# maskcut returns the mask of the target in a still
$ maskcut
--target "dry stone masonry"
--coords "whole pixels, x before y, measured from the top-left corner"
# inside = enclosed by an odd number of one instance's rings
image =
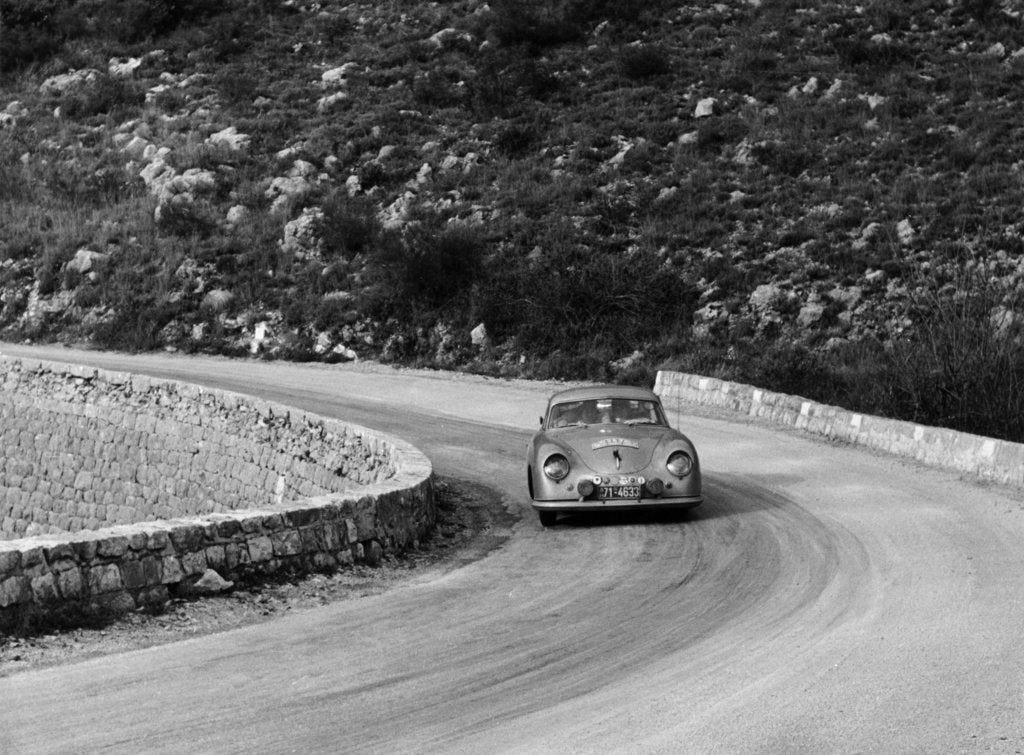
[[[435,522],[431,465],[419,451],[403,441],[356,426],[231,393],[165,380],[52,363],[0,358],[0,631],[56,615],[122,612],[161,602],[190,587],[211,568],[225,579],[245,579],[284,570],[303,571],[380,558],[384,549],[401,549],[414,543]]]
[[[1016,443],[903,421],[862,414],[837,407],[813,402],[800,397],[763,390],[753,386],[692,374],[664,371],[658,373],[655,389],[667,409],[679,409],[683,403],[724,408],[804,430],[816,434],[908,458],[933,466],[953,470],[1000,483],[1024,488],[1024,444]]]

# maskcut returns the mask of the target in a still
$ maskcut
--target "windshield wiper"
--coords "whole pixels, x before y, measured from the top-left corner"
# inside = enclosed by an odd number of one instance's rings
[[[653,420],[646,418],[640,418],[638,419],[634,419],[626,420],[625,424],[629,425],[646,424],[659,424]]]

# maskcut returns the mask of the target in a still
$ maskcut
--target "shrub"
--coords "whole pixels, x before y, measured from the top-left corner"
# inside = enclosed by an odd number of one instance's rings
[[[625,46],[619,53],[619,64],[625,76],[631,79],[643,79],[668,73],[671,69],[670,59],[667,53],[661,46],[646,44]]]
[[[557,89],[558,83],[554,76],[535,61],[501,49],[486,52],[468,83],[469,102],[473,110],[481,114],[501,117],[521,115],[529,110],[530,100],[543,100]]]
[[[62,115],[69,118],[87,118],[101,114],[106,114],[120,121],[131,115],[143,104],[145,96],[144,91],[133,82],[101,74],[93,83],[62,97],[60,103]]]
[[[489,19],[491,32],[503,45],[527,45],[540,48],[548,47],[578,40],[582,37],[583,29],[579,19],[564,2],[550,2],[546,0],[495,0],[490,5],[491,11]]]
[[[415,101],[421,106],[442,108],[456,105],[460,103],[462,96],[460,92],[446,76],[440,71],[432,70],[414,80],[412,88]]]
[[[60,50],[66,37],[72,30],[69,16],[60,0],[3,0],[0,4],[0,32],[2,39],[0,46],[0,72],[10,72],[47,59]]]
[[[339,257],[350,261],[355,255],[367,252],[380,233],[380,225],[371,202],[365,199],[350,198],[343,192],[337,191],[326,197],[321,206],[323,217],[319,234],[323,242],[324,255],[328,258]]]
[[[395,314],[421,314],[428,310],[440,313],[458,308],[457,304],[481,276],[484,247],[482,236],[476,228],[455,223],[443,226],[429,219],[409,227],[402,235],[386,234],[371,255],[369,273],[374,282],[374,293],[370,296],[371,307],[378,315],[382,310]]]
[[[968,264],[959,269],[952,284],[940,289],[924,287],[914,297],[913,332],[894,341],[890,359],[893,394],[888,413],[919,422],[1024,442],[1024,341],[1020,326],[1009,313],[1005,322],[1000,322],[997,316],[1000,312],[1020,312],[1024,301],[1020,291],[994,281],[978,266]]]

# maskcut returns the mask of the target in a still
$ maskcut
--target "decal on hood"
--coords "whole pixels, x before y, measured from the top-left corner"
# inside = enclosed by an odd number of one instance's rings
[[[608,447],[619,446],[639,449],[639,442],[625,438],[609,437],[594,442],[591,446],[592,450],[597,450]]]

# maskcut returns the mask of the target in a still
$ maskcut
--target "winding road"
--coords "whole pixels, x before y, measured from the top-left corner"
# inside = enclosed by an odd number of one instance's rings
[[[2,352],[168,377],[251,394],[398,434],[425,451],[438,472],[494,488],[515,520],[504,543],[481,559],[454,569],[432,571],[381,595],[341,602],[236,631],[0,678],[0,752],[186,751],[591,752],[1024,752],[1024,493],[960,480],[958,476],[729,415],[674,417],[701,452],[707,502],[687,517],[577,518],[543,530],[530,510],[524,484],[524,450],[552,385],[372,366],[322,366],[159,355],[130,356],[68,349],[0,345]]]

